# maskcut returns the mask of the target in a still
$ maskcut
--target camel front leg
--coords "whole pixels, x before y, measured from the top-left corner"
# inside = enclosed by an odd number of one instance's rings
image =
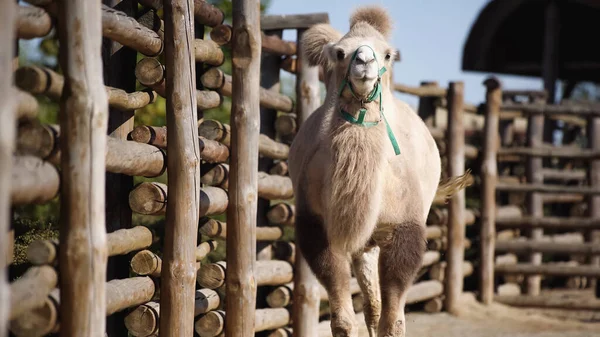
[[[406,302],[407,291],[412,284],[421,265],[424,252],[426,247],[424,227],[415,222],[408,222],[394,227],[379,240],[377,241],[380,247],[379,269],[382,304],[382,314],[379,322],[378,331],[378,337],[402,337],[406,335],[406,324],[404,307]]]
[[[353,257],[353,268],[364,299],[364,310],[365,322],[369,333],[369,337],[377,337],[377,327],[381,313],[381,299],[378,270],[379,248],[374,243],[369,245],[360,253]]]
[[[296,241],[299,248],[317,279],[327,290],[331,315],[331,328],[333,337],[358,337],[358,332],[349,284],[351,277],[350,262],[346,254],[342,251],[331,246],[328,242],[321,219],[306,212],[298,211],[296,222]]]

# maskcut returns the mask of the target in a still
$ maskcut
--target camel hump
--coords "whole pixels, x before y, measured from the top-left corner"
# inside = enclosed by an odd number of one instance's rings
[[[473,184],[474,180],[471,174],[471,170],[469,169],[462,175],[448,178],[445,182],[440,182],[434,200],[438,202],[443,200],[445,202],[455,194],[461,190]]]

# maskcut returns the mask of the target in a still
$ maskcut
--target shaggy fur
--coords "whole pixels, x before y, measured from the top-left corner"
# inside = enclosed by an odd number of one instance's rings
[[[357,330],[349,291],[350,263],[354,269],[366,302],[365,319],[371,336],[403,336],[405,331],[404,310],[406,292],[420,267],[425,247],[425,221],[434,198],[445,198],[468,185],[468,175],[452,179],[440,186],[441,160],[437,146],[426,125],[413,109],[393,96],[391,88],[391,70],[381,77],[382,103],[386,117],[401,149],[401,155],[395,155],[382,120],[377,126],[365,127],[349,123],[340,116],[341,108],[357,118],[361,104],[347,87],[338,98],[338,90],[348,70],[352,70],[348,79],[358,96],[368,94],[377,82],[371,75],[383,66],[392,69],[395,50],[387,41],[392,24],[384,9],[376,7],[365,7],[357,10],[350,19],[351,30],[343,36],[328,25],[316,25],[306,31],[302,38],[303,52],[310,65],[321,66],[325,71],[327,93],[325,102],[304,121],[290,148],[288,163],[295,194],[296,212],[296,243],[315,275],[328,292],[332,316],[331,325],[335,337],[356,336]],[[351,55],[364,45],[370,46],[378,62],[351,60]],[[380,101],[363,104],[367,111],[364,121],[378,121]],[[361,51],[361,58],[373,58],[373,53]]]

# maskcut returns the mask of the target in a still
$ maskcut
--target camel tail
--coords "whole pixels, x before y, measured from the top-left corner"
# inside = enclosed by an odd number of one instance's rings
[[[471,170],[469,168],[463,175],[447,178],[446,181],[442,181],[438,187],[434,200],[434,203],[445,203],[455,194],[461,190],[473,184],[474,180],[471,174]]]

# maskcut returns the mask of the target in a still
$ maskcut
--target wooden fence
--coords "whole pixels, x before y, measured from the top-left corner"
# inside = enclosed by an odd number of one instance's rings
[[[39,65],[14,68],[12,88],[2,92],[8,102],[17,99],[14,122],[3,125],[2,136],[14,134],[14,141],[2,138],[2,164],[12,161],[12,170],[2,169],[5,203],[2,207],[45,203],[58,196],[61,201],[60,239],[33,241],[26,252],[31,267],[10,285],[0,282],[0,296],[10,292],[10,307],[5,316],[0,309],[0,328],[7,323],[14,336],[42,336],[60,331],[66,335],[107,336],[176,336],[196,334],[202,337],[259,333],[272,336],[307,335],[331,336],[326,292],[315,280],[286,234],[294,232],[293,192],[285,161],[296,130],[320,102],[320,70],[303,65],[298,42],[281,40],[283,29],[296,29],[298,38],[311,25],[328,21],[328,14],[265,16],[259,19],[257,1],[235,1],[232,25],[225,24],[222,11],[202,0],[173,1],[165,8],[159,0],[122,1],[113,8],[93,2],[30,0],[31,6],[11,4],[16,23],[2,34],[4,45],[12,45],[15,38],[43,37],[56,27],[60,37],[61,74]],[[426,312],[455,311],[465,278],[473,274],[474,265],[464,256],[471,243],[464,233],[477,220],[479,212],[466,204],[464,190],[445,205],[438,199],[427,220],[428,247],[419,276],[408,292],[407,305]],[[451,82],[446,90],[430,84],[417,88],[397,86],[396,90],[420,96],[419,113],[426,119],[437,106],[448,110],[447,129],[430,125],[445,160],[444,176],[460,176],[481,151],[466,142],[472,129],[465,121],[476,108],[465,103],[463,83]],[[167,125],[135,125],[135,111],[154,103],[159,95],[167,99]],[[38,122],[36,95],[62,103],[59,125]],[[231,99],[231,119],[229,123],[203,117],[203,111],[221,106],[226,97]],[[296,75],[296,100],[280,93],[280,69]],[[132,226],[132,215],[165,216],[165,226]],[[362,311],[362,297],[355,278],[351,283],[357,315]],[[233,59],[231,76],[221,68],[228,49]],[[225,243],[226,260],[213,261],[208,258]],[[133,176],[147,178],[134,186]],[[210,39],[204,39],[204,29],[210,29]],[[9,217],[0,212],[3,227]],[[167,183],[157,180],[166,173]],[[145,88],[136,91],[136,81]]]

